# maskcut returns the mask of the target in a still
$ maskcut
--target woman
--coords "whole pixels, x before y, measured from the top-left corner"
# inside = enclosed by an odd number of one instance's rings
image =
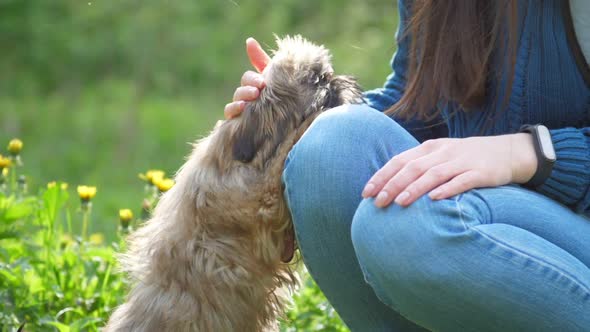
[[[298,243],[309,271],[352,331],[559,331],[590,331],[590,220],[590,136],[590,2],[580,0],[478,1],[399,1],[400,25],[398,32],[398,50],[392,60],[393,73],[381,89],[366,92],[366,105],[340,107],[321,115],[288,155],[283,176],[286,196],[293,216]],[[247,101],[255,99],[264,84],[261,74],[248,71],[225,112],[227,118],[239,115]],[[247,40],[247,50],[254,67],[261,72],[269,58],[252,38]],[[549,131],[536,127],[521,127],[526,124],[543,124]]]

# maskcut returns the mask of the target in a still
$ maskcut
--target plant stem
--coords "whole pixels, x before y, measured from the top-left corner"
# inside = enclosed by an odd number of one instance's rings
[[[86,206],[82,208],[83,214],[82,234],[82,238],[84,242],[87,241],[87,233],[91,206],[89,201]]]
[[[15,164],[10,171],[11,178],[10,183],[9,190],[10,192],[15,193],[17,189],[17,180],[16,182],[17,176],[17,165]]]

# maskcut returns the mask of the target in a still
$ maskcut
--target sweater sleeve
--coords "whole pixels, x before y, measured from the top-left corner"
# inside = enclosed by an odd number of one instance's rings
[[[392,72],[387,78],[384,87],[364,92],[364,100],[369,106],[382,112],[388,109],[402,97],[405,89],[408,64],[408,54],[410,41],[410,37],[405,32],[409,18],[409,1],[405,0],[398,0],[399,14],[399,24],[396,36],[397,44],[397,50],[391,61]],[[411,133],[418,141],[422,142],[429,139],[444,137],[448,135],[447,125],[440,116],[428,122],[425,122],[418,119],[403,119],[393,116],[394,120]]]
[[[536,190],[541,193],[558,201],[572,208],[578,213],[582,213],[590,216],[590,127],[584,128],[566,128],[550,130],[552,140],[556,154],[556,161],[553,167],[550,177],[540,186]]]

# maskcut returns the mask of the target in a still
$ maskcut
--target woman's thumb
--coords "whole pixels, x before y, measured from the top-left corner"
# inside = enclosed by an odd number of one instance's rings
[[[246,40],[246,47],[247,53],[251,63],[258,72],[262,72],[267,65],[270,61],[269,55],[264,51],[260,45],[254,38],[251,37]]]

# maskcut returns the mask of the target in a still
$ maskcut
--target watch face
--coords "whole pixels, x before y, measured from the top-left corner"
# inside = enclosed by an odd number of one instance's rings
[[[546,158],[550,161],[554,162],[556,159],[556,155],[554,150],[552,141],[550,133],[546,126],[539,126],[537,127],[540,146],[541,151],[545,158]]]

